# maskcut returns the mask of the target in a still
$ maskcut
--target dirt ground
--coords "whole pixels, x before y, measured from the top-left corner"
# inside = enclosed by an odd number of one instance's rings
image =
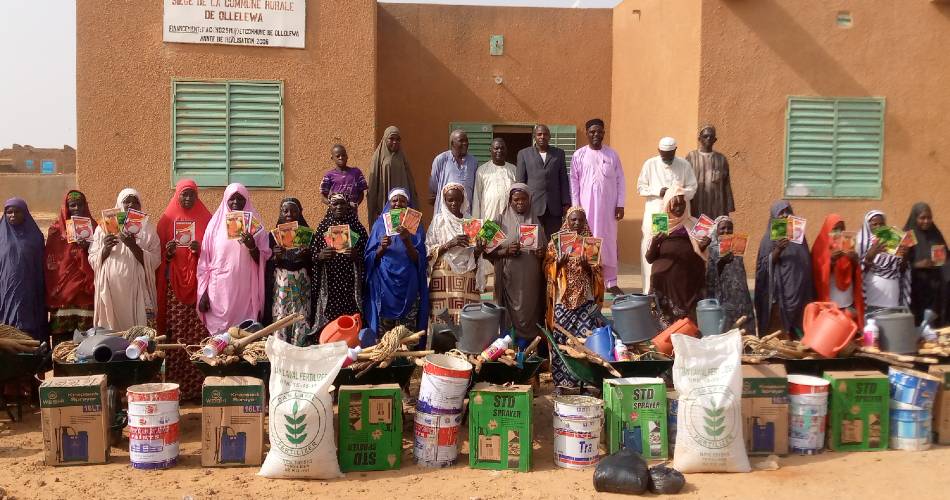
[[[190,404],[182,408],[181,452],[178,465],[165,471],[143,471],[130,468],[126,439],[113,448],[110,464],[51,468],[44,465],[39,414],[35,408],[26,409],[23,422],[9,423],[5,414],[0,417],[0,486],[10,498],[75,498],[78,493],[89,498],[132,499],[285,498],[289,497],[387,499],[391,498],[450,499],[552,498],[567,499],[608,498],[621,496],[595,493],[592,482],[593,470],[566,470],[553,464],[551,383],[545,381],[535,399],[533,462],[532,473],[474,470],[467,467],[468,439],[464,439],[459,464],[447,469],[425,469],[412,463],[411,407],[407,410],[402,469],[393,471],[348,474],[344,478],[325,481],[276,480],[257,477],[257,467],[210,469],[200,467],[200,408]],[[805,457],[797,456],[780,457],[780,470],[735,474],[687,474],[687,485],[680,498],[748,498],[768,495],[769,500],[815,498],[893,498],[898,490],[905,499],[945,498],[950,485],[950,447],[937,447],[925,452],[831,453]],[[764,458],[752,456],[753,465]]]

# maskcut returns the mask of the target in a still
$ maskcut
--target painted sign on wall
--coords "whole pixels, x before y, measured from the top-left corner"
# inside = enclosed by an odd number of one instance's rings
[[[306,0],[287,1],[277,0],[164,0],[163,41],[167,42],[275,47],[305,48]]]

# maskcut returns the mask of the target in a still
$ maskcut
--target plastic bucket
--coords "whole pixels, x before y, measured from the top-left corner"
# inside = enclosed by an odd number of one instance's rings
[[[937,394],[941,389],[942,380],[930,374],[918,371],[891,367],[888,375],[891,400],[897,402],[922,408],[932,408]]]
[[[788,382],[789,396],[801,395],[820,394],[825,394],[825,399],[830,389],[830,382],[821,378],[812,376],[795,374],[791,374],[787,376]]]
[[[914,451],[924,451],[931,448],[932,442],[930,438],[920,438],[916,439],[906,438],[890,437],[889,442],[890,448],[895,450]]]
[[[599,460],[599,443],[604,420],[603,415],[603,401],[589,396],[562,396],[554,399],[555,412],[553,417],[554,437],[554,460],[556,465],[563,468],[578,469],[586,468],[595,465]]]
[[[916,440],[923,439],[930,440],[932,429],[932,411],[928,408],[924,408],[896,402],[891,400],[889,415],[890,419],[890,437],[894,438]]]
[[[433,415],[416,411],[414,422],[414,457],[418,465],[426,467],[448,467],[455,463],[458,455],[458,440],[460,425],[463,418],[461,414],[449,415]]]
[[[430,354],[425,357],[425,364],[420,384],[419,394],[416,408],[418,412],[434,415],[444,415],[461,413],[473,366],[468,362],[459,358],[441,354]]]
[[[587,348],[595,352],[608,361],[613,361],[615,357],[614,354],[614,345],[615,347],[614,337],[609,327],[601,327],[594,330],[594,333],[587,338],[584,343]]]
[[[824,446],[830,384],[827,380],[812,376],[792,374],[788,376],[790,425],[789,426],[789,448],[794,453],[809,455],[820,453]]]
[[[129,444],[130,460],[134,469],[163,469],[175,465],[179,452],[179,385],[170,383],[138,384],[128,388],[127,397],[129,404]]]

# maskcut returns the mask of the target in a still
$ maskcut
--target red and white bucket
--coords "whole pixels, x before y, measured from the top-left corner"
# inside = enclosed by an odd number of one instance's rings
[[[417,412],[433,415],[444,415],[461,414],[472,371],[472,365],[463,359],[442,354],[430,354],[425,357],[425,364],[420,384],[419,394],[416,407]]]
[[[462,414],[446,415],[435,415],[423,413],[417,411],[414,420],[414,457],[418,465],[426,467],[448,467],[456,462],[458,455],[458,441],[460,426],[463,418]]]
[[[793,374],[788,376],[788,384],[790,407],[789,445],[792,452],[807,455],[820,453],[824,446],[830,386],[830,382],[818,377],[803,375]]]
[[[175,465],[179,452],[179,385],[171,383],[152,383],[130,386],[127,392],[127,398],[129,402],[129,442],[130,460],[134,469],[163,469]]]
[[[604,420],[603,413],[603,400],[587,396],[559,396],[554,399],[554,413],[553,417],[554,437],[554,459],[556,465],[563,468],[578,469],[586,468],[596,464],[599,460],[599,443]]]

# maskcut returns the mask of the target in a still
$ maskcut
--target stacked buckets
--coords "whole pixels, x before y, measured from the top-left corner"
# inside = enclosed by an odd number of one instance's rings
[[[150,383],[130,386],[127,391],[129,444],[130,460],[133,467],[139,469],[164,469],[176,464],[179,452],[179,385],[172,383]]]
[[[892,449],[916,451],[929,449],[932,443],[932,411],[937,392],[940,390],[941,380],[927,373],[911,370],[891,367],[889,371],[890,400],[890,445]]]
[[[554,414],[553,418],[554,434],[554,455],[555,464],[560,467],[574,469],[582,469],[596,464],[599,459],[599,447],[601,431],[604,421],[603,400],[587,396],[559,396],[554,399]]]
[[[426,355],[416,409],[414,424],[414,457],[418,464],[427,467],[447,467],[455,463],[458,453],[459,428],[463,418],[462,412],[473,366],[463,359],[442,354]]]
[[[792,374],[788,376],[789,399],[790,405],[790,426],[789,447],[793,453],[808,455],[820,453],[824,446],[830,384],[827,380],[812,376]]]

